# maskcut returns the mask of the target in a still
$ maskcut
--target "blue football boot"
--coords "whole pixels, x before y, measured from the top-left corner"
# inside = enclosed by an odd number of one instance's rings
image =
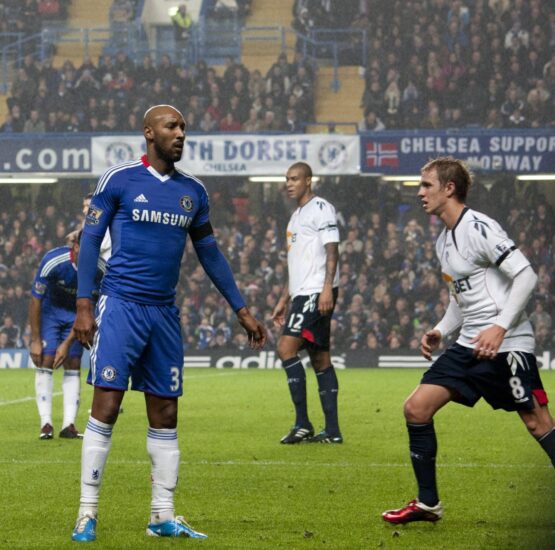
[[[196,531],[190,526],[182,516],[177,516],[172,520],[171,520],[156,524],[152,523],[147,526],[146,533],[148,536],[159,537],[183,537],[201,539],[207,538],[207,535]]]
[[[76,525],[72,533],[72,540],[78,542],[92,542],[96,540],[96,531],[97,519],[93,515],[89,514],[84,514],[78,518]]]

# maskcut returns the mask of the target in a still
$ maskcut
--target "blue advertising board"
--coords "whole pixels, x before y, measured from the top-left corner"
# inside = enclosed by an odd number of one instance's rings
[[[532,130],[490,130],[462,129],[456,130],[383,131],[361,134],[361,172],[406,175],[419,173],[422,166],[431,159],[441,156],[451,155],[465,160],[474,171],[492,171],[526,173],[546,173],[555,171],[555,131],[550,129]]]
[[[16,135],[12,135],[0,138],[0,173],[91,173],[91,138],[68,134],[64,135],[52,134],[22,134]]]

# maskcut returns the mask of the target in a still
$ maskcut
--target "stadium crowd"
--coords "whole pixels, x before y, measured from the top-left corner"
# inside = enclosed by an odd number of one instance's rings
[[[294,6],[293,28],[304,35],[333,26],[367,31],[368,43],[364,93],[361,101],[362,119],[358,121],[361,132],[400,128],[448,128],[469,127],[502,128],[531,128],[555,126],[555,7],[553,2],[510,0],[493,3],[482,0],[412,0],[408,3],[371,0],[340,2],[325,0],[298,0]],[[303,132],[305,123],[314,121],[314,87],[317,74],[312,63],[297,51],[293,60],[282,54],[265,75],[230,58],[222,74],[201,60],[193,66],[176,63],[169,54],[162,55],[156,64],[149,55],[138,61],[121,52],[97,60],[87,59],[77,68],[69,60],[57,71],[48,58],[41,63],[29,53],[15,76],[8,100],[8,113],[0,128],[1,132],[123,132],[140,130],[140,115],[153,99],[176,105],[186,116],[190,132],[255,132],[268,131]],[[351,63],[361,63],[360,49],[363,45],[358,31],[341,59]],[[135,5],[128,0],[115,0],[112,17],[128,18]]]
[[[0,0],[0,38],[3,33],[12,33],[12,35],[2,39],[2,46],[6,45],[11,39],[13,42],[13,33],[19,33],[27,38],[41,31],[43,24],[62,23],[67,19],[68,9],[72,0]]]
[[[359,125],[360,130],[367,131],[401,128],[454,128],[472,126],[491,128],[531,128],[555,126],[555,4],[551,1],[529,0],[411,0],[406,2],[383,0],[297,0],[294,5],[293,27],[301,34],[316,36],[317,29],[351,28],[350,44],[345,45],[347,35],[337,35],[346,48],[340,59],[346,64],[360,63],[362,43],[359,30],[367,30],[367,63],[365,69],[365,89],[361,102],[364,116]],[[329,33],[319,39],[330,39]]]
[[[315,191],[336,204],[341,228],[339,298],[332,322],[332,346],[338,350],[416,350],[423,332],[435,324],[443,314],[449,298],[446,285],[442,282],[434,248],[435,239],[441,227],[437,219],[425,217],[415,203],[406,204],[396,187],[385,183],[363,183],[357,178],[345,178],[339,183],[324,179]],[[252,311],[264,320],[269,330],[269,348],[275,345],[279,332],[271,323],[270,316],[286,280],[285,228],[292,206],[282,188],[259,205],[225,181],[210,181],[212,219],[220,245],[230,262],[240,287]],[[46,206],[29,210],[29,200],[15,197],[9,187],[0,186],[0,348],[21,347],[29,343],[29,330],[27,318],[29,293],[34,274],[43,253],[53,247],[64,245],[67,233],[82,224],[83,216],[68,213],[66,196],[63,206],[46,185],[33,202]],[[554,211],[533,185],[517,200],[515,187],[508,181],[500,181],[488,190],[478,183],[470,204],[500,220],[531,262],[539,277],[539,282],[528,308],[536,331],[538,349],[552,349],[555,344],[552,321],[555,314],[554,231]],[[198,262],[185,259],[176,302],[180,306],[185,350],[232,347],[246,349],[247,343],[230,309],[208,280]],[[256,216],[251,212],[270,213]]]
[[[314,76],[311,66],[299,53],[291,63],[281,54],[265,76],[258,70],[249,71],[244,65],[230,58],[221,77],[202,60],[192,67],[173,64],[169,55],[163,54],[156,67],[149,54],[136,66],[126,53],[120,51],[115,56],[103,55],[98,66],[88,57],[78,69],[69,60],[57,71],[49,58],[40,64],[28,53],[15,77],[7,102],[9,111],[0,129],[3,133],[34,132],[133,132],[142,130],[142,115],[148,106],[160,102],[174,105],[182,111],[186,119],[189,132],[239,132],[280,131],[303,132],[300,122],[313,120],[314,103],[313,94]]]

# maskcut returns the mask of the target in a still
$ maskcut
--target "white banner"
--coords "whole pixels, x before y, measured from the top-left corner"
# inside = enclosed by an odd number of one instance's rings
[[[219,134],[215,135],[195,135],[187,136],[182,160],[176,166],[196,176],[251,176],[256,175],[283,176],[290,165],[298,161],[308,162],[315,175],[342,175],[359,173],[360,147],[358,136],[297,134],[263,135],[233,134]],[[142,136],[132,135],[92,137],[92,170],[95,175],[100,175],[108,168],[116,164],[138,158],[145,153],[145,141]]]

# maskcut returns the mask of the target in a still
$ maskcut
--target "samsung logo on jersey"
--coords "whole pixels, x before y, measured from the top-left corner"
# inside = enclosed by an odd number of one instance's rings
[[[146,210],[132,209],[132,217],[133,221],[148,222],[181,227],[186,228],[191,224],[193,218],[183,215],[153,210]]]

